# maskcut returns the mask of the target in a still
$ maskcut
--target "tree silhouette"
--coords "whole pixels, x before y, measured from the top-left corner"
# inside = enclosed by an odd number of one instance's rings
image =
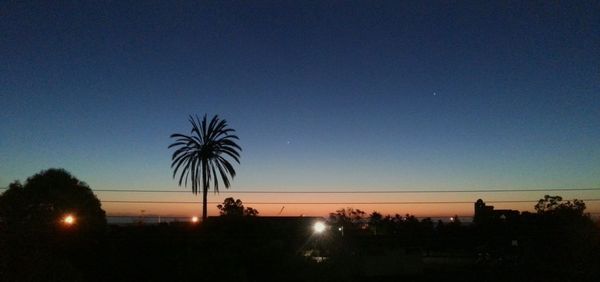
[[[535,207],[538,214],[549,215],[559,215],[579,217],[583,216],[586,208],[585,204],[582,200],[574,199],[573,202],[569,201],[563,202],[562,196],[555,196],[545,195],[544,198],[539,200]]]
[[[343,208],[335,211],[335,213],[329,213],[329,220],[334,224],[341,227],[345,230],[349,231],[353,229],[360,229],[365,226],[366,220],[366,213],[360,209],[356,209],[350,207],[346,208]]]
[[[259,213],[258,210],[255,209],[250,207],[246,207],[244,210],[244,216],[258,216]]]
[[[244,208],[243,204],[241,200],[235,200],[234,198],[230,197],[225,199],[224,200],[223,204],[216,205],[218,206],[216,207],[220,210],[220,214],[223,216],[242,216],[243,214]]]
[[[380,234],[381,232],[381,231],[383,223],[383,215],[377,211],[373,211],[369,216],[369,227],[375,235],[378,235],[378,229]]]
[[[240,139],[234,134],[235,130],[228,127],[226,120],[220,119],[216,114],[208,124],[206,115],[205,114],[201,122],[197,116],[188,118],[192,126],[190,135],[179,134],[177,133],[169,136],[176,140],[167,148],[175,148],[172,158],[171,168],[173,169],[173,179],[180,171],[179,185],[187,186],[188,179],[191,183],[193,194],[198,194],[200,184],[202,187],[203,204],[202,217],[206,221],[207,213],[207,193],[210,187],[211,180],[213,183],[213,188],[215,192],[219,192],[219,175],[226,189],[230,187],[230,177],[232,180],[236,173],[231,163],[226,157],[229,157],[239,164],[241,147],[234,141]]]
[[[584,213],[586,206],[582,200],[564,201],[561,196],[555,196],[545,195],[535,206],[536,214],[524,214],[522,219],[524,223],[521,230],[524,238],[532,238],[524,243],[528,249],[523,261],[527,263],[529,268],[543,269],[546,275],[556,279],[556,281],[594,281],[598,280],[581,276],[592,269],[597,269],[597,258],[596,251],[598,247],[598,232],[589,214]],[[587,265],[595,265],[585,271],[581,271]]]
[[[61,221],[67,214],[71,214],[76,223],[71,228],[81,231],[102,231],[106,225],[105,213],[101,208],[101,204],[87,184],[79,180],[63,169],[48,169],[28,178],[24,185],[17,181],[10,184],[9,189],[0,196],[0,222],[9,230],[20,232],[46,232],[55,230],[61,225]]]
[[[259,212],[255,209],[248,207],[244,208],[243,202],[237,198],[237,200],[231,197],[225,198],[223,204],[216,205],[220,212],[221,216],[257,216]]]

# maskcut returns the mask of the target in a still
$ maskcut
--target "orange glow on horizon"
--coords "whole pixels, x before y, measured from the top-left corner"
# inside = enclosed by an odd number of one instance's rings
[[[409,194],[294,194],[290,195],[284,194],[246,194],[224,193],[208,196],[208,216],[219,216],[219,211],[216,206],[228,197],[242,200],[245,207],[251,207],[259,211],[259,216],[317,216],[326,217],[337,210],[344,208],[360,209],[368,215],[375,211],[385,215],[393,215],[398,214],[402,216],[409,214],[421,218],[427,217],[448,219],[456,215],[460,218],[473,216],[475,200],[482,199],[489,205],[493,205],[497,209],[511,209],[530,212],[534,211],[535,200],[544,197],[538,193],[473,193]],[[140,194],[119,194],[119,200],[146,201],[151,203],[125,203],[103,202],[102,207],[108,215],[181,217],[191,220],[189,215],[199,214],[202,209],[201,196],[179,193],[167,194],[150,194],[141,196]],[[566,200],[575,199],[598,198],[595,191],[585,191],[576,193],[562,193],[562,197]],[[586,212],[595,213],[600,211],[600,202],[596,201],[586,202]],[[115,194],[99,194],[100,200],[107,200],[116,199]],[[514,201],[528,200],[532,202],[524,202],[502,203],[493,201]],[[170,203],[152,203],[152,201]]]

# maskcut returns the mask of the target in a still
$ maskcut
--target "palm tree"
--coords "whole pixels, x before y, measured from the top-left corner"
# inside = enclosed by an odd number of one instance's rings
[[[190,135],[178,134],[172,134],[170,137],[176,140],[168,148],[176,148],[172,155],[172,160],[171,167],[173,170],[173,179],[180,171],[179,182],[179,186],[183,184],[187,187],[188,180],[191,182],[192,192],[197,195],[199,186],[202,183],[203,207],[202,219],[206,221],[207,213],[207,194],[212,180],[215,193],[219,191],[219,175],[226,188],[230,188],[230,177],[232,180],[236,173],[227,156],[239,164],[241,147],[234,141],[239,139],[234,133],[234,129],[228,127],[226,120],[220,119],[216,114],[207,125],[207,118],[205,114],[201,122],[197,115],[195,118],[190,115],[189,120],[192,125]]]

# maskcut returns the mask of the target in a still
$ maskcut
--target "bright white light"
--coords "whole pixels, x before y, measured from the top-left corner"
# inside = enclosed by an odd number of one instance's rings
[[[326,227],[326,225],[322,222],[316,222],[313,226],[315,233],[321,233],[325,231]]]
[[[452,222],[454,222],[455,218],[454,220],[454,217],[451,217],[450,220]]]
[[[191,222],[194,223],[198,223],[199,222],[199,218],[197,216],[193,216],[191,219]]]
[[[342,227],[339,227],[338,230],[341,231],[342,231]]]
[[[63,223],[67,225],[73,225],[75,222],[75,217],[72,215],[69,214],[67,215],[63,218]]]

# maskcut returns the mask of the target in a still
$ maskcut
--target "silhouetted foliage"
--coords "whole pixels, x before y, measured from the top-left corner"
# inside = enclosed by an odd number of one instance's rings
[[[359,209],[355,209],[350,207],[345,209],[343,208],[338,210],[334,213],[330,213],[329,218],[330,222],[336,226],[340,226],[347,232],[352,230],[361,229],[365,226],[366,222],[366,213]]]
[[[420,220],[412,214],[383,215],[376,211],[368,215],[363,211],[351,208],[339,210],[331,214],[332,223],[346,223],[349,229],[332,228],[323,234],[315,235],[311,227],[318,218],[250,217],[241,200],[229,197],[218,207],[231,216],[210,217],[205,224],[199,225],[183,222],[138,226],[111,226],[100,241],[74,244],[73,237],[62,232],[51,241],[37,244],[24,233],[17,234],[7,241],[7,234],[0,231],[0,281],[183,281],[217,279],[225,281],[259,281],[267,279],[281,281],[445,281],[599,281],[597,266],[600,262],[597,227],[589,223],[589,217],[584,214],[576,218],[558,216],[554,213],[525,213],[514,221],[496,222],[492,225],[473,225],[459,224],[457,219],[438,224],[436,229],[430,217]],[[22,184],[16,182],[11,184],[12,189],[24,189]],[[202,264],[202,272],[191,265]],[[564,202],[557,200],[557,206]],[[316,262],[322,256],[325,260]]]
[[[223,204],[216,205],[220,212],[220,216],[229,216],[233,217],[238,216],[256,216],[259,214],[258,210],[248,207],[245,208],[242,201],[239,199],[235,199],[231,197],[225,198]]]
[[[375,236],[376,235],[378,234],[378,230],[381,234],[383,227],[383,216],[380,212],[373,211],[369,216],[369,227]]]
[[[178,184],[187,186],[188,180],[191,182],[192,190],[194,194],[198,193],[200,185],[202,185],[203,213],[202,212],[203,222],[207,218],[207,194],[212,180],[214,192],[219,192],[219,176],[226,189],[230,187],[230,178],[234,177],[236,173],[231,163],[224,157],[228,157],[239,163],[241,147],[234,141],[239,139],[234,133],[234,129],[228,127],[226,120],[220,119],[216,114],[209,123],[205,114],[201,122],[198,117],[189,116],[189,120],[192,126],[190,135],[178,134],[172,134],[170,137],[176,140],[168,148],[176,148],[172,156],[173,179],[180,171],[180,175]]]
[[[244,210],[244,216],[258,216],[259,213],[258,210],[255,209],[250,207],[246,207]]]
[[[101,208],[101,204],[87,184],[79,180],[63,169],[48,169],[28,178],[24,185],[17,181],[11,183],[8,190],[0,196],[0,220],[7,229],[17,232],[49,232],[61,227],[61,221],[66,214],[72,214],[76,219],[76,224],[70,227],[81,232],[102,230],[106,224],[105,212]]]
[[[575,281],[585,281],[587,276],[592,273],[589,268],[590,262],[599,257],[593,253],[598,250],[598,231],[594,226],[588,214],[584,213],[586,207],[584,202],[579,200],[563,201],[563,197],[545,195],[534,207],[537,212],[533,214],[524,212],[521,217],[521,222],[517,235],[521,240],[523,254],[521,258],[528,269],[531,269],[543,274],[543,276],[562,281],[568,280]]]
[[[106,219],[100,203],[88,185],[74,177],[63,169],[48,169],[28,178],[24,185],[17,181],[12,183],[7,191],[0,196],[0,244],[0,248],[3,254],[0,258],[0,281],[84,281],[82,274],[83,269],[92,269],[94,257],[88,253],[90,249],[96,248],[106,234]],[[72,215],[74,220],[73,224],[65,224],[62,219],[68,214]]]
[[[376,211],[373,211],[369,216],[369,224],[374,224],[372,225],[380,224],[383,219],[383,215],[380,213]]]
[[[575,217],[580,217],[584,215],[584,210],[586,209],[586,205],[583,201],[576,199],[573,200],[573,202],[569,201],[564,202],[561,196],[553,196],[545,195],[544,198],[539,200],[535,207],[538,214],[549,215],[557,215]]]

